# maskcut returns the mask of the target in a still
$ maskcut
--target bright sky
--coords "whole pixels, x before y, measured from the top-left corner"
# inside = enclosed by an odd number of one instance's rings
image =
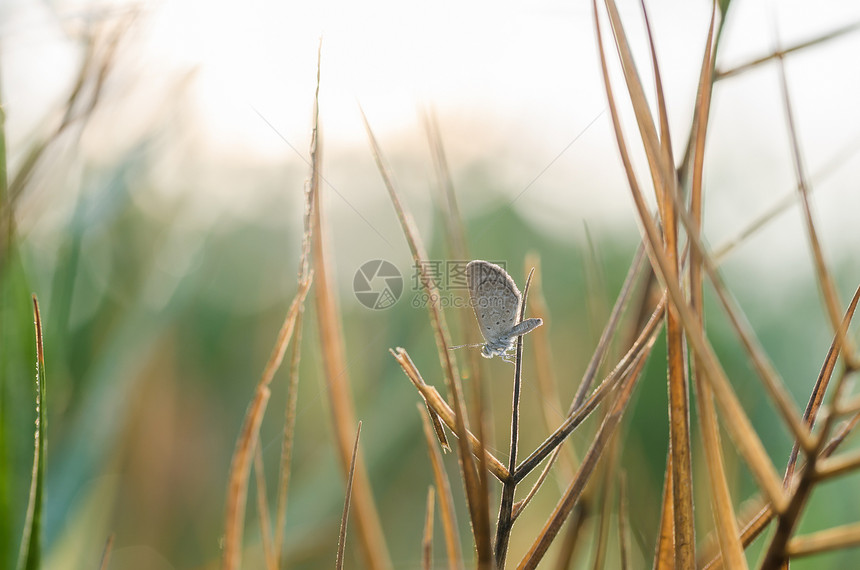
[[[482,160],[497,164],[501,189],[536,225],[560,232],[602,219],[632,227],[632,213],[611,133],[598,66],[590,1],[412,3],[387,0],[368,2],[215,2],[188,0],[118,4],[6,0],[0,8],[3,89],[11,144],[48,125],[49,110],[59,104],[80,57],[73,38],[86,20],[138,6],[140,10],[115,75],[120,107],[91,129],[99,134],[85,139],[82,150],[103,161],[128,150],[175,95],[172,86],[187,76],[182,119],[195,127],[199,152],[273,165],[291,153],[284,141],[306,156],[318,42],[322,38],[322,120],[329,157],[358,148],[370,160],[358,108],[362,106],[382,143],[391,152],[417,148],[419,171],[398,173],[408,182],[426,179],[431,167],[421,128],[421,109],[436,108],[453,168]],[[716,242],[736,229],[729,222],[741,197],[759,212],[793,189],[794,179],[776,68],[773,64],[719,85],[715,92],[707,176],[729,199],[711,201]],[[813,175],[860,136],[859,76],[856,63],[860,34],[855,34],[789,58],[788,77],[808,169]],[[788,46],[860,20],[860,2],[755,2],[736,0],[721,48],[721,68],[769,53],[778,40]],[[709,13],[706,1],[672,0],[648,2],[678,154],[688,128]],[[820,216],[837,216],[824,230],[844,243],[847,231],[860,241],[860,225],[839,212],[859,211],[857,160],[832,173],[818,205]],[[650,75],[639,1],[623,0],[619,4],[644,77]],[[359,202],[383,199],[377,177],[350,192],[353,175],[339,177],[334,163],[328,174],[352,204],[334,206],[366,212]],[[804,246],[802,231],[777,239],[789,252]]]

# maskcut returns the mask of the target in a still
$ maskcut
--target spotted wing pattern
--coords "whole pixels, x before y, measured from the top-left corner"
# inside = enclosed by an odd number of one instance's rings
[[[466,268],[467,278],[473,307],[482,333],[487,343],[487,348],[492,352],[501,353],[510,347],[512,330],[518,317],[521,301],[521,295],[512,278],[500,266],[481,260],[469,262]]]

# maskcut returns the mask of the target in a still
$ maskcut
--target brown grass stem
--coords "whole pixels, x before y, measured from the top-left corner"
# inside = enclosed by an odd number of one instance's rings
[[[670,263],[662,251],[660,235],[652,219],[639,186],[629,155],[622,130],[609,78],[596,4],[594,0],[595,25],[598,32],[598,44],[605,87],[617,143],[641,224],[645,231],[652,266],[668,291],[671,302],[677,308],[692,347],[705,364],[706,376],[714,390],[716,400],[722,411],[733,440],[762,488],[777,510],[781,511],[786,503],[779,479],[762,443],[743,410],[708,340],[699,331],[700,327],[696,323],[696,317],[686,303],[678,282],[672,280],[669,276],[673,274]]]
[[[840,310],[841,302],[831,273],[826,262],[816,226],[810,198],[809,182],[797,132],[795,116],[786,75],[784,56],[779,56],[777,60],[780,80],[780,86],[790,141],[792,160],[794,165],[798,191],[808,238],[820,290],[833,331],[837,333],[840,329]],[[854,366],[856,365],[855,349],[852,342],[846,338],[842,338],[841,343],[844,347],[843,358]]]
[[[789,55],[854,32],[860,29],[860,22],[855,22],[845,26],[803,42],[794,45],[788,48],[776,50],[770,54],[733,67],[723,71],[718,70],[715,74],[715,81],[726,79],[753,69],[771,61],[775,59],[782,59]]]
[[[358,455],[358,448],[362,423],[360,420],[357,426],[355,438],[350,464],[348,477],[346,485],[344,504],[340,526],[335,566],[336,570],[342,570],[344,563],[344,554],[347,531],[347,524],[349,516],[350,502],[352,494],[356,463]]]
[[[389,351],[398,362],[408,378],[418,390],[428,407],[434,411],[438,416],[457,436],[454,412],[444,399],[435,388],[424,381],[405,349],[398,347]],[[496,478],[503,482],[509,477],[509,471],[499,460],[488,451],[486,451],[488,464],[487,468]],[[476,436],[467,430],[467,436],[471,453],[477,457],[481,446]]]
[[[724,558],[731,568],[746,569],[747,565],[737,526],[737,521],[725,469],[718,421],[711,388],[699,372],[703,364],[697,356],[693,359],[692,368],[697,394],[698,415],[709,484],[708,489],[718,543]],[[714,3],[701,67],[692,137],[693,145],[692,179],[690,197],[691,232],[697,235],[701,232],[703,208],[703,177],[705,144],[713,86],[712,73],[714,65],[714,37],[717,7]],[[705,322],[704,301],[704,280],[701,255],[697,249],[690,248],[690,300],[701,324]]]
[[[495,559],[497,568],[504,568],[512,526],[515,520],[513,516],[514,496],[518,481],[512,477],[503,482],[502,494],[497,522],[495,545]],[[522,367],[523,335],[517,337],[515,369],[512,398],[509,463],[508,469],[512,474],[516,470],[519,438],[519,414],[522,377]],[[520,312],[517,318],[517,322],[522,322],[524,318],[528,294],[534,272],[533,268],[529,274],[522,295],[522,300],[520,304]]]
[[[665,296],[658,304],[637,340],[606,378],[601,383],[587,400],[557,428],[555,432],[550,436],[524,460],[520,464],[512,474],[515,479],[520,480],[530,473],[533,469],[569,436],[572,431],[586,419],[602,400],[621,379],[625,376],[641,357],[647,357],[647,352],[652,345],[663,319],[665,300]]]

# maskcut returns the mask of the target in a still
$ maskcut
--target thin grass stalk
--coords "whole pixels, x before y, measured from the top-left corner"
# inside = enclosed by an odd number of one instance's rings
[[[284,426],[279,467],[279,479],[277,497],[276,526],[274,537],[274,552],[277,558],[277,568],[281,567],[283,563],[282,543],[285,536],[287,506],[297,411],[299,375],[302,340],[304,308],[304,303],[299,308],[296,320],[290,362],[285,409]],[[318,158],[316,153],[319,130],[319,96],[321,61],[321,40],[318,49],[317,73],[314,99],[312,137],[310,149],[312,161],[311,178],[305,190],[305,202],[303,223],[304,229],[297,281],[302,284],[310,279],[310,270],[314,224],[314,212],[315,196],[319,189],[320,171]]]
[[[284,354],[293,332],[299,309],[303,303],[311,284],[312,280],[308,281],[300,285],[279,332],[275,345],[247,410],[232,458],[229,477],[225,513],[224,549],[222,555],[222,570],[232,570],[241,567],[242,538],[243,534],[248,482],[252,453],[258,442],[260,427],[270,395],[269,386],[283,359]]]
[[[433,386],[426,384],[406,351],[402,347],[398,347],[390,351],[414,386],[418,389],[428,408],[432,409],[447,426],[456,434],[456,425],[453,411],[444,399]],[[487,468],[499,481],[503,482],[509,478],[510,474],[507,468],[492,454],[485,450],[487,457]],[[476,436],[467,430],[467,435],[469,448],[476,458],[482,447]]]
[[[736,523],[736,518],[725,470],[718,421],[713,400],[713,391],[699,372],[703,364],[697,356],[692,363],[698,397],[699,421],[709,480],[709,493],[720,550],[731,568],[746,569],[747,564]],[[693,158],[690,210],[693,233],[700,234],[703,203],[703,174],[705,145],[713,85],[712,76],[714,62],[713,51],[714,33],[717,8],[713,5],[705,51],[701,69],[694,125],[695,134],[692,138]],[[691,302],[700,322],[704,326],[704,306],[702,261],[699,251],[691,247],[690,258],[690,280]]]
[[[695,560],[695,535],[693,505],[693,487],[690,432],[689,388],[688,383],[684,329],[674,305],[668,304],[666,317],[669,406],[669,432],[672,457],[673,483],[674,551],[676,568],[691,568]],[[664,279],[679,281],[680,265],[678,242],[678,227],[674,201],[669,196],[678,193],[668,121],[660,71],[646,8],[643,0],[641,5],[650,47],[658,105],[661,149],[659,171],[663,184],[655,184],[656,197],[660,208],[663,227],[664,246],[671,273],[664,275]]]
[[[340,526],[335,566],[336,570],[342,570],[344,563],[344,554],[347,531],[347,526],[349,515],[350,504],[353,488],[353,484],[358,453],[358,448],[362,424],[359,420],[357,427],[345,492],[344,506]]]
[[[428,488],[427,502],[426,506],[424,531],[422,541],[422,570],[431,570],[433,565],[433,536],[434,514],[435,499],[434,494],[434,488],[431,484]]]
[[[442,454],[434,444],[433,434],[428,411],[426,414],[419,403],[418,408],[421,418],[435,483],[439,493],[440,514],[445,540],[448,559],[448,567],[452,570],[461,570],[463,561],[462,550],[456,519],[456,515],[450,482],[442,460]]]
[[[283,541],[285,537],[287,507],[297,412],[298,392],[303,328],[304,304],[301,304],[297,314],[291,353],[284,420],[284,426],[279,466],[276,517],[273,548],[279,569],[283,564]],[[312,158],[311,179],[305,188],[303,225],[304,229],[298,272],[298,282],[302,283],[309,280],[312,249],[312,238],[314,226],[314,198],[319,189],[320,169],[316,149],[317,138],[319,133],[319,95],[321,68],[321,56],[322,40],[318,46],[317,74],[314,98],[312,136],[310,149]]]
[[[788,543],[798,523],[804,508],[817,481],[818,462],[820,458],[820,453],[830,432],[834,416],[830,415],[826,420],[813,453],[808,455],[806,466],[802,473],[786,510],[779,513],[777,528],[768,548],[761,568],[767,570],[782,566],[788,561]],[[860,288],[858,288],[846,315],[836,332],[837,341],[841,347],[845,347],[841,340],[845,338],[846,331],[860,296]],[[841,392],[841,386],[848,374],[843,374],[838,378],[832,394],[835,402]]]
[[[277,498],[276,527],[274,539],[274,551],[278,560],[277,568],[283,567],[283,541],[286,531],[286,519],[292,458],[297,414],[299,367],[301,354],[301,346],[303,327],[303,305],[297,317],[292,345],[285,411],[284,428],[279,469],[279,480]]]
[[[785,49],[779,49],[766,56],[760,57],[745,63],[723,71],[718,70],[715,74],[715,81],[731,78],[732,77],[751,70],[775,59],[782,59],[789,55],[854,32],[860,29],[860,22],[855,22],[826,33],[807,41],[801,42]]]
[[[108,538],[105,544],[102,554],[100,564],[99,566],[100,570],[107,570],[113,546],[115,535],[112,533]]]
[[[497,568],[504,568],[512,526],[514,521],[513,512],[513,501],[517,483],[516,478],[512,477],[504,482],[497,523],[495,546],[495,559]],[[517,339],[514,382],[513,386],[509,462],[508,470],[512,473],[516,471],[519,436],[519,412],[522,377],[522,367],[523,335],[519,335]],[[524,318],[528,294],[534,271],[533,268],[528,276],[522,295],[517,323],[522,322]]]
[[[809,195],[809,184],[796,127],[794,112],[786,76],[784,57],[777,57],[780,80],[780,84],[786,118],[791,145],[791,151],[807,235],[813,257],[814,264],[820,290],[833,331],[837,333],[840,329],[840,312],[841,302],[831,273],[827,265],[816,227]],[[855,349],[852,342],[847,338],[842,340],[844,347],[844,358],[849,362],[855,362]]]
[[[394,185],[382,153],[366,117],[362,111],[362,118],[376,163],[396,212],[420,276],[422,285],[431,300],[428,306],[439,356],[449,394],[453,404],[455,427],[454,432],[458,438],[458,453],[475,543],[477,548],[479,566],[492,565],[492,542],[489,523],[489,512],[480,507],[489,500],[478,496],[489,491],[481,486],[481,482],[468,440],[468,420],[463,399],[463,391],[457,366],[449,351],[450,339],[447,324],[439,303],[431,301],[440,298],[432,279],[427,274],[424,262],[429,258],[416,230],[411,216],[404,206]],[[478,440],[479,451],[484,444]]]
[[[707,366],[707,377],[713,388],[718,403],[723,412],[733,440],[765,493],[780,512],[786,503],[778,476],[749,420],[744,413],[710,344],[701,334],[697,334],[696,318],[685,302],[678,283],[664,277],[671,274],[670,264],[661,251],[659,233],[651,218],[638,185],[627,150],[609,80],[596,6],[596,0],[593,0],[595,23],[598,33],[598,44],[605,87],[617,142],[639,217],[647,237],[649,254],[652,259],[652,266],[663,281],[672,303],[677,307],[685,328],[688,332],[691,345]]]
[[[607,442],[620,421],[646,360],[644,356],[650,351],[643,351],[631,370],[623,379],[615,392],[615,397],[612,407],[599,428],[573,480],[524,558],[518,565],[518,569],[527,570],[537,567],[581,496],[582,492],[594,471],[596,465],[606,447]]]
[[[845,313],[827,354],[825,361],[817,378],[803,415],[803,421],[811,430],[815,423],[816,419],[843,347],[841,340],[845,335],[855,312],[860,296],[860,287],[855,292]],[[795,441],[789,457],[784,478],[784,483],[787,488],[792,479],[799,450],[799,444]],[[822,431],[820,437],[827,437],[833,420],[829,420]],[[834,393],[834,409],[839,407],[838,388]],[[837,382],[837,387],[843,382]]]
[[[739,246],[747,242],[750,237],[763,228],[772,220],[792,206],[796,204],[799,194],[796,187],[774,203],[761,214],[749,222],[733,236],[725,239],[723,243],[713,249],[713,259],[718,265]],[[814,193],[817,187],[821,185],[840,168],[850,163],[851,159],[860,151],[860,136],[835,154],[810,177],[815,184],[809,190]]]
[[[468,250],[463,223],[436,115],[432,112],[423,114],[424,126],[432,156],[446,228],[445,236],[454,259],[464,261],[471,259]],[[484,395],[483,385],[484,370],[479,353],[471,350],[466,352],[468,365],[465,376],[473,378],[476,404],[483,407],[488,403]],[[471,319],[470,311],[459,311],[461,325],[460,329],[469,345],[479,343],[480,337]],[[491,440],[487,440],[482,432],[486,426],[483,422],[477,430],[479,439],[483,443],[492,445]],[[480,471],[482,478],[486,475],[485,471]],[[438,418],[434,418],[434,425],[438,422]],[[481,413],[486,413],[485,408]],[[473,410],[478,415],[478,410]],[[487,482],[482,481],[482,486]]]
[[[743,546],[745,547],[752,543],[775,517],[775,513],[768,503],[756,508],[752,516],[740,517],[747,522],[738,525],[742,528],[740,539]],[[860,412],[849,420],[842,423],[837,430],[836,434],[828,442],[820,454],[821,460],[815,476],[820,477],[822,468],[827,464],[829,458],[860,423]],[[722,556],[718,551],[709,561],[698,566],[704,570],[710,570],[722,566]]]
[[[462,262],[471,258],[468,252],[465,231],[447,161],[439,127],[435,115],[425,115],[425,130],[427,131],[442,198],[444,216],[446,224],[449,249],[453,254],[454,258]],[[484,367],[479,352],[469,350],[466,354],[468,364],[467,373],[471,378],[473,409],[479,446],[476,456],[478,460],[478,478],[481,491],[477,496],[477,512],[482,513],[489,513],[489,489],[486,447],[492,444],[492,425],[487,419],[493,415],[487,411],[489,403],[484,385]],[[459,311],[461,322],[461,330],[465,331],[467,344],[476,344],[480,339],[470,315],[470,311]],[[438,417],[434,417],[434,426],[441,426]],[[486,520],[486,532],[489,533],[489,518]]]
[[[650,108],[629,47],[617,7],[613,0],[604,0],[612,30],[614,41],[636,119],[652,178],[659,201],[659,196],[665,192],[666,182],[663,178],[664,172],[660,166],[662,150]]]
[[[36,351],[35,384],[35,408],[36,416],[34,436],[34,452],[30,486],[18,561],[18,567],[24,570],[38,570],[41,566],[42,544],[42,521],[44,506],[44,485],[47,450],[46,426],[46,378],[44,352],[43,332],[38,299],[34,293],[32,297],[34,319]]]
[[[261,446],[258,443],[255,447],[254,462],[254,466],[259,524],[261,531],[261,545],[267,570],[277,570],[277,557],[273,547],[271,521],[268,506],[265,477],[265,470]]]
[[[524,460],[519,465],[513,475],[516,479],[521,480],[569,436],[572,431],[586,419],[602,400],[624,377],[643,355],[647,356],[647,352],[652,344],[662,323],[666,300],[665,295],[660,301],[637,339],[622,359],[594,391],[591,396],[568,417],[553,434],[549,437]]]

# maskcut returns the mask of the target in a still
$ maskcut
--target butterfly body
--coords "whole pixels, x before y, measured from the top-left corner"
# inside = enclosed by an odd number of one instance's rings
[[[466,272],[472,305],[482,333],[486,342],[482,348],[482,356],[489,358],[500,356],[506,358],[507,354],[513,347],[516,338],[531,331],[542,324],[542,318],[530,318],[518,323],[522,300],[521,294],[512,278],[500,266],[481,260],[474,260],[467,265]]]

